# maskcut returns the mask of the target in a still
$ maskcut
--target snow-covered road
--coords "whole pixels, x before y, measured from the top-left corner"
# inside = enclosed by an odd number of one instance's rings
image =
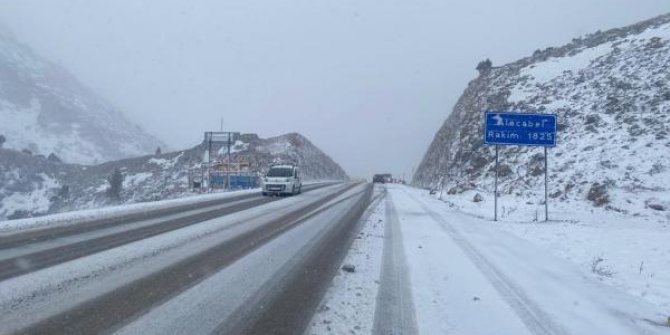
[[[114,226],[50,240],[40,240],[31,245],[0,248],[0,263],[33,254],[111,236],[116,243],[97,251],[32,268],[30,262],[18,262],[27,271],[0,280],[0,333],[28,333],[213,334],[398,334],[529,334],[534,335],[623,334],[670,334],[663,309],[650,302],[605,284],[576,265],[511,232],[508,227],[459,212],[421,190],[400,185],[347,184],[324,186],[301,195],[277,201],[258,202],[249,196],[219,204],[220,215],[125,241],[128,232],[182,220],[208,211],[202,208],[167,215],[165,223],[153,218],[130,225]]]
[[[386,264],[389,256],[387,249],[401,241],[404,257],[392,256],[397,266],[407,265],[399,275],[408,277],[411,299],[379,299],[389,294],[387,285],[401,281],[402,277],[388,278],[386,266],[380,266],[378,271],[361,270],[361,274],[341,272],[334,280],[312,321],[308,334],[407,334],[412,328],[384,328],[377,325],[397,325],[399,320],[407,319],[405,314],[409,309],[415,313],[418,334],[670,334],[663,311],[648,302],[606,285],[583,272],[574,264],[559,258],[530,242],[495,226],[490,222],[460,213],[427,195],[425,191],[398,185],[386,185],[387,200],[378,204],[345,262],[368,267],[372,264]],[[377,296],[376,304],[360,298],[364,296]],[[386,225],[383,244],[379,242],[382,231],[380,224]],[[403,288],[401,284],[394,293],[401,298]],[[391,228],[397,224],[397,232]]]
[[[276,320],[259,312],[257,306],[267,306],[285,290],[290,289],[296,273],[302,273],[304,267],[325,274],[327,278],[318,277],[318,283],[328,283],[332,272],[309,266],[319,260],[333,268],[339,264],[338,258],[322,257],[316,260],[309,258],[321,248],[333,249],[353,230],[347,222],[355,222],[367,205],[370,190],[365,184],[340,184],[316,189],[302,195],[269,202],[218,217],[154,235],[16,276],[0,281],[0,333],[96,333],[117,330],[127,333],[137,333],[138,328],[152,334],[177,333],[208,333],[226,328],[239,329],[257,324],[273,327]],[[296,323],[307,323],[310,313],[296,307]],[[307,292],[300,298],[307,302],[318,303],[318,294]],[[205,310],[192,306],[208,306]],[[217,287],[225,291],[212,291]]]

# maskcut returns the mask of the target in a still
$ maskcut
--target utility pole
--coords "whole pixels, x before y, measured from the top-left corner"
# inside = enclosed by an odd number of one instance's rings
[[[228,132],[228,139],[227,143],[228,147],[228,161],[227,190],[230,190],[230,186],[231,170],[231,149],[232,133],[230,132]]]
[[[211,180],[211,157],[212,141],[212,137],[213,135],[210,131],[208,134],[208,149],[207,154],[208,158],[207,179],[208,190],[210,193],[212,189]]]

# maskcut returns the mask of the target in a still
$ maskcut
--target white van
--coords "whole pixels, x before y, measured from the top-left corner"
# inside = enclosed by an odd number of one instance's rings
[[[301,193],[302,184],[300,174],[297,166],[291,165],[273,165],[262,179],[262,195],[276,195],[289,194],[293,195]]]

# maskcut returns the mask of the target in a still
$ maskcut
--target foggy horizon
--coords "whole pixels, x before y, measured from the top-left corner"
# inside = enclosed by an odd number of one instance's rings
[[[563,45],[584,34],[633,24],[668,12],[667,1],[573,1],[538,4],[531,0],[481,1],[467,4],[431,1],[409,4],[394,2],[379,4],[348,1],[332,4],[301,1],[290,8],[273,2],[239,3],[160,1],[112,2],[72,1],[54,3],[43,1],[0,2],[0,23],[10,28],[20,42],[71,72],[79,81],[112,104],[129,119],[177,151],[201,142],[203,131],[218,131],[223,117],[225,130],[257,134],[264,138],[295,132],[302,134],[334,160],[352,177],[369,177],[374,173],[388,172],[410,179],[435,135],[466,86],[476,75],[476,63],[489,57],[496,67],[530,55],[534,50]],[[523,14],[528,21],[511,20]]]

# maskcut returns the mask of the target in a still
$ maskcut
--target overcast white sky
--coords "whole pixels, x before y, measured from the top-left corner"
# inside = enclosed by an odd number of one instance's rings
[[[475,65],[488,56],[496,66],[531,54],[535,49],[564,44],[585,33],[626,25],[670,11],[669,0],[405,0],[344,0],[330,1],[308,0],[197,0],[107,0],[0,0],[0,18],[19,38],[42,55],[66,67],[85,84],[121,109],[130,118],[177,150],[200,142],[204,130],[217,130],[223,116],[226,130],[257,133],[264,137],[296,131],[304,134],[355,177],[387,171],[408,177],[418,164],[435,134],[468,82],[476,76]]]

